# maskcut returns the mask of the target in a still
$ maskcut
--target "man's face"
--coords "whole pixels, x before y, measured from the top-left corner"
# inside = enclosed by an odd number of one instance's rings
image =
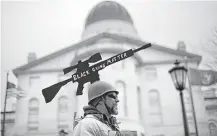
[[[112,93],[108,93],[105,97],[105,100],[108,110],[110,110],[110,113],[116,115],[118,114],[118,110],[117,103],[119,102],[118,98],[118,94],[114,92],[110,92]]]

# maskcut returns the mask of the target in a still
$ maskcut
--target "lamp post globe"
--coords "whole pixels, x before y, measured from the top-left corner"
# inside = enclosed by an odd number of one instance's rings
[[[187,74],[187,69],[184,67],[179,65],[180,61],[179,63],[176,59],[176,62],[174,63],[175,65],[176,66],[172,68],[169,72],[171,76],[173,82],[177,90],[181,91],[185,89],[186,78]]]

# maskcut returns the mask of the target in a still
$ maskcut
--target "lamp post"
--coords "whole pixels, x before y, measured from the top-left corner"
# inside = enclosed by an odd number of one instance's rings
[[[182,111],[183,120],[184,130],[185,136],[188,136],[189,133],[188,128],[187,119],[186,115],[184,102],[183,97],[183,90],[185,89],[186,77],[187,73],[187,69],[185,67],[181,66],[179,66],[180,61],[179,63],[176,59],[175,66],[176,67],[174,67],[170,70],[169,71],[170,74],[174,84],[177,90],[179,91],[181,103]]]

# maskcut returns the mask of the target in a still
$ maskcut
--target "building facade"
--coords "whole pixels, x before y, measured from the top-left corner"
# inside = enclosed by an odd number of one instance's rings
[[[22,97],[17,100],[15,123],[13,130],[13,135],[21,136],[46,136],[57,135],[60,129],[64,129],[72,134],[74,118],[78,118],[83,115],[82,107],[87,104],[87,92],[89,83],[85,84],[82,96],[76,96],[76,92],[78,84],[70,82],[61,88],[55,97],[50,103],[46,103],[42,94],[42,89],[71,77],[71,75],[75,70],[64,76],[62,69],[75,64],[80,60],[85,60],[95,53],[101,53],[103,60],[130,49],[136,49],[148,43],[140,39],[133,24],[133,21],[126,9],[118,3],[107,1],[98,4],[92,9],[87,18],[84,31],[80,42],[39,59],[34,59],[34,53],[31,57],[30,61],[26,64],[15,69],[14,72],[17,76],[20,87],[27,93],[26,97]],[[187,63],[189,67],[197,68],[201,60],[200,56],[189,53],[182,49],[176,50],[160,46],[152,43],[151,47],[136,53],[131,57],[107,67],[99,72],[101,80],[112,84],[120,91],[119,98],[119,114],[117,117],[121,123],[119,127],[123,130],[137,130],[141,135],[150,136],[180,136],[184,135],[181,107],[179,95],[173,84],[170,76],[168,72],[174,65],[175,60],[179,60]],[[195,109],[198,129],[200,136],[209,136],[208,122],[203,94],[200,87],[196,86],[191,87]],[[188,109],[189,125],[190,133],[195,136],[195,126],[192,120],[193,114],[189,94],[189,89],[185,89],[185,104]]]
[[[206,110],[208,117],[208,122],[209,132],[210,136],[216,136],[217,134],[217,91],[216,87],[211,87],[209,88],[204,89],[206,88],[204,88],[202,89],[204,93],[204,98],[206,106]]]

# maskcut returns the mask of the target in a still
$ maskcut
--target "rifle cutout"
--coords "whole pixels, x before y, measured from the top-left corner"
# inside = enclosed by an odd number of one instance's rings
[[[144,45],[143,46],[139,48],[134,50],[130,49],[126,51],[111,57],[110,58],[93,65],[90,67],[89,68],[89,63],[94,63],[98,61],[102,60],[101,54],[99,53],[97,53],[93,55],[88,59],[82,62],[80,59],[80,62],[79,60],[77,65],[71,66],[64,69],[63,70],[64,74],[66,74],[70,72],[74,69],[77,68],[77,69],[76,73],[72,75],[72,77],[68,79],[61,82],[55,84],[42,90],[42,93],[45,99],[46,103],[49,103],[56,95],[59,92],[60,88],[66,84],[71,81],[74,83],[74,82],[78,82],[78,85],[76,95],[82,95],[83,93],[83,85],[88,82],[91,82],[91,84],[96,81],[100,80],[98,72],[99,71],[110,65],[125,59],[135,55],[133,54],[141,50],[151,47],[151,43]]]

